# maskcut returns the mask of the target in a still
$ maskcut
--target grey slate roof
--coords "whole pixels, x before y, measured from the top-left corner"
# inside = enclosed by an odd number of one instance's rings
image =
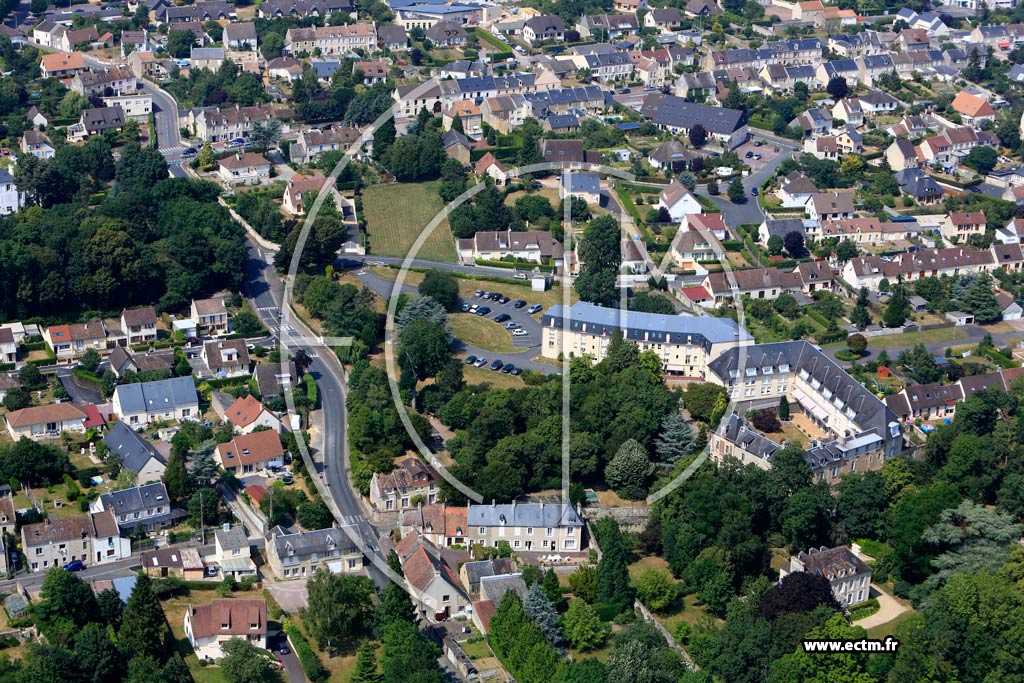
[[[141,471],[146,464],[151,458],[156,458],[159,462],[167,464],[162,455],[145,439],[121,421],[117,421],[109,430],[103,439],[109,450],[117,454],[122,466],[137,473]]]
[[[728,108],[711,106],[689,102],[682,98],[655,91],[648,96],[641,107],[641,113],[656,124],[688,129],[699,123],[708,133],[730,134],[746,124],[745,112]]]
[[[595,173],[564,173],[562,177],[562,184],[566,187],[569,192],[591,193],[596,194],[600,192],[600,176]]]
[[[770,219],[765,221],[766,229],[770,236],[777,235],[783,238],[788,234],[792,232],[797,232],[802,235],[806,235],[805,227],[802,219],[789,218],[791,219],[780,219],[774,220]]]
[[[586,323],[588,333],[601,334],[622,328],[624,339],[642,339],[648,334],[651,343],[666,339],[671,343],[685,343],[687,337],[693,337],[693,343],[698,343],[702,337],[707,344],[720,343],[751,339],[750,335],[744,331],[732,319],[700,316],[666,315],[599,307],[588,302],[576,302],[568,313],[570,329],[579,330]],[[543,317],[543,326],[561,326],[565,314],[562,305],[556,305],[549,308]]]
[[[465,570],[470,589],[475,591],[483,578],[508,573],[512,571],[512,564],[510,560],[506,559],[489,559],[485,560],[466,562],[461,568]]]
[[[325,558],[332,545],[338,550],[344,553],[358,550],[346,531],[335,527],[313,531],[304,531],[296,533],[286,533],[282,527],[278,526],[271,530],[272,542],[280,557],[286,556],[290,550],[297,556],[309,555],[315,553]]]
[[[122,410],[126,413],[133,413],[156,410],[165,410],[180,406],[187,406],[198,402],[198,398],[193,377],[181,377],[150,382],[120,385],[114,390],[120,399]]]
[[[114,510],[115,514],[120,514],[133,512],[154,507],[159,504],[169,505],[169,498],[165,486],[161,481],[101,495],[105,507]]]
[[[216,541],[222,549],[226,550],[238,548],[247,548],[251,545],[249,539],[241,525],[234,525],[227,529],[221,528],[216,529],[215,534]]]
[[[521,574],[508,574],[486,577],[481,580],[480,585],[481,600],[489,600],[495,604],[499,604],[504,596],[509,591],[513,591],[518,594],[521,599],[525,599],[527,588]]]
[[[529,503],[469,505],[467,511],[467,527],[498,527],[496,526],[549,528],[562,527],[583,527],[583,522],[571,505],[556,503]]]

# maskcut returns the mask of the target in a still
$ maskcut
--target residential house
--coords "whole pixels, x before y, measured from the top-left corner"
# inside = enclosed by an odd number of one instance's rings
[[[733,149],[746,141],[748,134],[746,115],[743,111],[688,102],[682,98],[654,91],[647,96],[642,104],[640,112],[657,126],[674,134],[688,135],[693,127],[700,124],[710,139],[719,141],[728,149]]]
[[[230,575],[238,579],[249,576],[256,577],[256,566],[251,556],[251,543],[243,526],[226,523],[221,527],[215,530],[214,541],[215,551],[212,558],[220,568],[222,575]]]
[[[581,518],[571,505],[560,503],[516,503],[499,505],[493,503],[477,505],[471,503],[467,509],[467,544],[497,547],[500,542],[508,542],[514,552],[535,550],[565,553],[576,553],[585,550],[584,526]]]
[[[896,173],[896,178],[902,192],[920,204],[927,205],[935,204],[944,200],[945,190],[932,178],[916,167],[902,169]]]
[[[475,233],[473,237],[458,239],[456,245],[461,262],[473,262],[478,260],[497,261],[512,259],[531,263],[561,266],[563,261],[563,247],[548,231],[513,231],[509,229],[504,231],[482,231]]]
[[[873,90],[857,98],[861,111],[864,116],[882,115],[895,113],[901,105],[900,100],[890,94],[877,90]]]
[[[226,656],[222,645],[234,638],[239,638],[264,651],[268,648],[267,631],[267,604],[264,598],[219,598],[205,604],[189,605],[185,613],[183,626],[185,635],[200,660],[217,660]]]
[[[833,120],[841,120],[850,125],[859,127],[864,124],[865,120],[864,113],[860,99],[856,98],[847,97],[836,103],[832,108],[831,112]]]
[[[806,210],[810,218],[819,222],[850,218],[855,216],[855,209],[852,193],[832,191],[812,194],[806,205]]]
[[[250,185],[257,185],[270,178],[270,162],[261,154],[249,152],[238,152],[234,155],[226,157],[218,162],[218,175],[221,181],[227,186]]]
[[[167,460],[146,438],[120,420],[114,422],[103,437],[103,441],[108,450],[117,456],[123,469],[133,472],[136,484],[143,485],[161,481],[166,469]]]
[[[285,17],[327,17],[336,12],[341,12],[354,18],[356,10],[352,0],[268,0],[259,6],[258,16],[265,19]]]
[[[780,579],[784,579],[787,575],[797,572],[804,572],[826,577],[829,581],[834,596],[840,605],[848,608],[869,600],[872,568],[845,546],[830,548],[823,546],[790,557],[789,562],[780,569]]]
[[[539,15],[526,20],[523,27],[522,35],[525,40],[536,45],[545,40],[560,41],[564,40],[565,26],[564,21],[558,15]]]
[[[219,340],[208,341],[203,345],[202,357],[212,373],[218,377],[233,377],[250,374],[250,360],[245,340],[241,339]]]
[[[468,34],[461,24],[451,21],[438,21],[425,30],[425,38],[429,39],[434,45],[441,49],[454,48],[460,48],[464,46],[468,39]]]
[[[17,344],[15,340],[14,332],[9,328],[0,328],[0,363],[7,364],[13,364],[17,363]]]
[[[784,272],[774,267],[737,270],[729,274],[721,272],[710,273],[706,275],[701,285],[714,299],[716,305],[726,304],[745,296],[755,299],[775,300],[782,292],[801,289],[801,282],[799,276],[795,271]]]
[[[200,334],[209,335],[225,334],[229,332],[228,317],[225,298],[219,298],[192,300],[191,305],[190,318],[195,324]]]
[[[447,157],[458,161],[464,165],[469,165],[471,160],[472,144],[470,140],[462,133],[457,130],[451,128],[442,135],[442,145]]]
[[[156,329],[157,319],[155,309],[150,306],[132,309],[124,309],[120,318],[122,332],[126,338],[129,345],[143,344],[157,340],[157,333]]]
[[[317,163],[326,152],[335,151],[346,152],[359,141],[360,133],[358,129],[351,127],[340,127],[327,129],[313,129],[300,134],[297,139],[289,148],[289,155],[292,162],[304,165],[312,165]]]
[[[600,177],[598,173],[583,173],[567,171],[562,174],[559,186],[559,198],[564,199],[570,197],[582,199],[589,204],[600,205],[601,196]]]
[[[151,95],[140,91],[134,93],[119,95],[103,96],[101,100],[106,108],[120,107],[126,119],[141,122],[147,122],[153,111],[153,100]]]
[[[395,549],[398,555],[409,590],[420,615],[431,621],[439,622],[454,616],[466,615],[471,609],[470,600],[464,592],[456,574],[443,559],[438,548],[415,532],[411,532],[398,542]]]
[[[379,82],[384,82],[387,80],[388,68],[387,62],[381,61],[356,61],[353,65],[353,74],[362,73],[362,85],[370,86]]]
[[[801,126],[805,136],[812,136],[823,135],[829,132],[833,125],[833,118],[831,113],[826,109],[818,107],[812,107],[798,115],[794,120],[793,124]]]
[[[85,97],[120,95],[137,92],[138,88],[137,79],[130,69],[120,66],[107,69],[80,71],[72,78],[70,86],[71,90]]]
[[[214,72],[218,70],[224,62],[225,58],[225,52],[224,48],[218,47],[198,47],[192,46],[189,59],[189,68],[196,71],[205,69]]]
[[[648,154],[648,162],[653,168],[660,169],[664,168],[677,172],[683,170],[697,155],[689,151],[678,140],[671,140],[655,147]]]
[[[897,254],[884,261],[879,256],[860,257],[847,261],[842,271],[844,281],[856,288],[865,287],[877,291],[881,280],[886,279],[894,281],[900,278],[909,282],[926,277],[952,276],[989,271],[997,264],[992,250],[978,250],[959,246],[940,249],[923,249],[916,252],[908,252]]]
[[[4,417],[8,433],[14,442],[24,437],[35,440],[51,440],[59,438],[63,432],[80,434],[85,432],[84,423],[87,417],[86,413],[73,403],[56,403],[26,408],[7,412]]]
[[[951,212],[940,226],[940,232],[945,239],[960,242],[966,242],[971,235],[984,235],[987,225],[987,220],[984,212],[980,211],[972,212]]]
[[[858,80],[859,72],[859,68],[856,61],[852,59],[840,59],[821,63],[816,67],[816,76],[818,81],[826,85],[833,79],[842,78],[846,79],[847,83],[852,84]]]
[[[664,208],[668,210],[673,221],[681,221],[686,214],[697,214],[703,212],[703,207],[694,195],[681,183],[677,179],[673,179],[659,194],[658,209]]]
[[[823,136],[804,140],[804,152],[822,160],[837,160],[839,157],[839,147],[835,136]]]
[[[83,54],[79,52],[44,54],[41,59],[41,73],[44,78],[55,78],[68,77],[72,76],[79,71],[84,71],[86,67]]]
[[[303,70],[303,63],[291,55],[284,55],[268,61],[266,65],[267,76],[271,79],[279,79],[290,83],[296,81],[302,76]],[[340,63],[334,63],[340,66]]]
[[[669,256],[673,263],[685,270],[693,270],[699,273],[706,272],[701,262],[715,261],[721,249],[714,236],[697,230],[681,229],[677,233],[671,245]]]
[[[816,193],[818,189],[810,179],[798,171],[794,171],[783,177],[780,183],[780,188],[777,194],[784,208],[792,208],[805,207],[812,194]],[[766,243],[766,238],[762,238],[762,243]]]
[[[279,418],[252,395],[237,398],[225,411],[222,418],[232,424],[236,434],[248,434],[259,428],[268,428],[279,433],[283,430],[283,426]]]
[[[906,169],[916,169],[918,165],[918,158],[913,145],[909,140],[900,138],[893,141],[886,150],[885,155],[886,160],[894,173],[898,173]]]
[[[806,238],[807,232],[805,223],[802,219],[794,218],[787,219],[767,219],[758,227],[758,239],[762,245],[767,245],[769,239],[773,236],[777,236],[785,240],[786,236],[794,232]]]
[[[271,468],[281,467],[284,462],[284,451],[279,434],[276,430],[266,430],[237,435],[229,442],[219,444],[214,451],[214,460],[223,468],[238,475],[244,475]]]
[[[408,37],[405,29],[401,26],[379,26],[377,30],[378,34],[378,45],[383,50],[395,52],[396,51],[405,51],[408,47]]]
[[[248,138],[255,123],[259,122],[265,125],[273,120],[284,120],[292,117],[293,113],[290,109],[272,105],[257,105],[246,107],[236,106],[219,109],[212,107],[194,110],[189,113],[186,127],[194,131],[194,136],[203,141],[214,142]]]
[[[126,120],[123,109],[118,105],[96,108],[83,110],[77,123],[68,126],[67,137],[70,142],[81,142],[94,135],[101,134],[109,130],[122,130]]]
[[[644,15],[644,26],[650,28],[657,28],[663,33],[673,32],[679,29],[682,25],[683,17],[677,8],[657,8],[651,10]]]
[[[481,581],[489,577],[508,575],[513,573],[514,567],[512,559],[496,558],[491,558],[484,560],[464,562],[459,569],[459,575],[462,585],[469,593],[474,595],[479,594],[481,587]]]
[[[442,121],[445,128],[451,129],[455,119],[460,119],[462,126],[462,130],[465,135],[478,140],[483,134],[483,118],[480,108],[474,102],[461,99],[442,111]]]
[[[20,150],[25,154],[32,155],[39,159],[48,159],[53,157],[55,153],[55,148],[49,138],[42,132],[34,129],[30,129],[25,131],[21,139],[20,146]]]
[[[356,49],[360,49],[367,53],[375,52],[377,41],[376,28],[373,24],[358,23],[349,25],[329,26],[297,27],[287,29],[284,50],[292,55],[302,52],[311,53],[318,48],[321,54],[338,54],[343,55],[351,53]]]
[[[544,162],[560,164],[563,168],[567,165],[575,165],[596,164],[600,163],[600,153],[584,149],[583,141],[578,139],[541,139],[539,143],[540,153]]]
[[[318,171],[311,175],[297,173],[290,178],[283,196],[282,206],[290,215],[303,215],[305,211],[303,195],[308,192],[319,193],[326,181],[325,177]]]
[[[283,395],[286,388],[298,381],[298,377],[294,360],[287,360],[281,363],[262,362],[257,365],[253,374],[259,393],[263,400],[268,400]]]
[[[187,580],[203,580],[205,576],[205,566],[197,548],[165,547],[141,553],[140,561],[142,570],[146,575],[155,578],[175,578]]]
[[[240,51],[245,51],[258,52],[259,44],[254,22],[230,22],[223,27],[223,31],[222,40],[225,47]]]
[[[184,516],[184,512],[180,511],[175,515],[165,486],[161,481],[157,481],[102,494],[90,506],[90,511],[94,513],[112,511],[120,531],[127,535],[135,528],[141,526],[148,532],[173,525],[178,517]]]
[[[76,362],[88,349],[103,353],[116,344],[114,340],[108,339],[109,335],[105,324],[97,319],[87,323],[51,326],[43,329],[43,337],[55,355],[57,364],[68,364]]]
[[[964,123],[971,125],[977,125],[984,121],[994,121],[996,112],[989,103],[989,102],[982,98],[966,91],[961,91],[952,101],[951,106],[961,117]]]
[[[112,400],[112,411],[134,429],[145,426],[154,421],[193,420],[200,418],[199,403],[194,380],[191,376],[183,377],[140,383],[122,384],[115,388]]]
[[[836,147],[840,155],[855,154],[860,154],[863,150],[863,138],[857,130],[852,125],[846,125],[848,126],[834,136]]]
[[[476,175],[481,177],[486,176],[490,177],[498,186],[506,185],[510,179],[514,177],[508,168],[494,157],[491,152],[488,152],[476,162],[474,169]]]
[[[869,88],[873,86],[878,78],[884,74],[887,74],[895,71],[895,65],[891,55],[886,53],[872,55],[866,55],[858,57],[854,60],[858,68],[858,79],[861,84]]]
[[[131,545],[129,540],[121,537],[112,512],[108,510],[64,519],[51,520],[22,526],[21,531],[22,549],[30,572],[44,572],[54,567],[63,566],[71,562],[80,561],[90,566],[125,559],[131,556]]]
[[[287,580],[311,577],[318,569],[325,569],[333,573],[354,573],[363,569],[364,557],[358,535],[353,531],[333,527],[328,529],[289,533],[277,525],[268,534],[266,546],[268,566],[276,579]]]
[[[0,215],[9,215],[17,212],[24,204],[25,194],[19,191],[16,185],[14,176],[10,172],[5,169],[0,169]]]
[[[448,506],[445,502],[432,505],[420,505],[403,511],[399,518],[399,531],[403,538],[414,531],[435,545],[441,547],[451,547],[455,545],[465,545],[467,533],[467,507]]]
[[[396,511],[416,507],[416,503],[435,504],[440,481],[439,477],[432,467],[415,458],[406,458],[390,473],[374,473],[370,485],[370,503],[377,511]]]

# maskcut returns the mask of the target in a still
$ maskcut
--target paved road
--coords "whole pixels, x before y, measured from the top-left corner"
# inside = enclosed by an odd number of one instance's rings
[[[327,484],[330,495],[342,516],[342,522],[362,539],[364,552],[377,551],[377,530],[365,517],[360,502],[352,488],[347,475],[349,459],[345,401],[347,394],[347,385],[338,365],[324,357],[330,352],[309,349],[313,361],[309,369],[318,382],[325,428],[323,436],[323,462],[318,464]],[[247,240],[249,257],[246,267],[245,292],[253,308],[267,327],[280,330],[284,284],[267,261],[273,259],[251,241]],[[286,340],[295,334],[310,337],[314,336],[300,321],[294,320],[290,323],[294,330],[283,330]],[[368,573],[378,586],[386,585],[387,577],[372,564],[368,564]]]
[[[96,405],[102,403],[102,397],[100,391],[89,387],[83,386],[73,374],[71,366],[57,366],[56,371],[56,376],[61,382],[73,402],[80,405]]]
[[[89,567],[75,574],[83,580],[110,579],[128,576],[141,568],[140,557],[136,555],[130,558],[94,567]],[[32,591],[40,589],[47,572],[41,571],[34,573],[21,572],[16,575],[15,579],[0,581],[0,592],[14,592],[7,589],[13,589],[15,582],[19,582],[26,590]]]
[[[760,224],[765,217],[756,198],[751,196],[751,189],[760,186],[766,179],[773,176],[783,161],[792,155],[792,148],[780,144],[780,152],[770,161],[759,169],[752,172],[747,177],[742,179],[744,190],[744,202],[740,204],[734,204],[723,196],[712,196],[708,194],[704,185],[698,185],[697,193],[708,197],[720,208],[724,222],[732,228],[744,224]],[[772,138],[766,138],[775,144]]]
[[[948,347],[980,343],[987,331],[981,327],[970,325],[956,328],[956,335],[954,340],[936,342],[925,344],[926,349],[936,356],[944,356]],[[1021,338],[1024,332],[1019,331],[992,334],[993,342],[997,348],[1002,348]],[[863,364],[869,362],[877,357],[883,349],[872,346],[872,338],[868,338],[868,348],[864,357],[857,362]],[[849,367],[850,363],[834,357],[837,351],[846,349],[846,345],[840,345],[825,347],[825,352],[842,367]],[[911,349],[915,345],[907,345],[884,349],[889,356],[894,362],[903,351]]]

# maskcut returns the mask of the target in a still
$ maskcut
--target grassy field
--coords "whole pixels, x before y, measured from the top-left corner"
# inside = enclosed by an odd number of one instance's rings
[[[491,320],[471,313],[456,313],[451,316],[452,327],[454,336],[465,343],[493,353],[509,354],[520,352],[512,345],[512,338],[509,333],[502,325]]]
[[[912,618],[916,613],[912,611],[900,615],[890,621],[872,628],[868,630],[868,637],[872,639],[883,639],[887,636],[892,635],[898,625]]]
[[[938,329],[868,338],[868,347],[873,349],[888,348],[896,348],[914,345],[953,341],[955,332],[962,340],[965,334],[952,327]]]
[[[415,241],[430,222],[443,208],[443,202],[437,194],[438,181],[424,183],[409,183],[371,186],[364,190],[363,199],[371,252],[375,254],[404,257],[409,254]],[[455,262],[457,258],[453,238],[447,220],[443,220],[433,231],[423,244],[416,256],[421,259],[450,262]]]
[[[643,572],[649,569],[654,569],[667,573],[669,570],[668,562],[663,558],[654,556],[648,556],[642,558],[628,567],[631,580],[635,581]]]
[[[544,292],[533,292],[529,284],[519,284],[515,281],[507,282],[497,282],[467,277],[458,277],[460,296],[468,299],[473,298],[474,291],[478,289],[497,291],[501,292],[513,300],[522,299],[531,304],[538,303],[547,308],[555,304],[561,304],[564,294],[561,286],[557,285]],[[382,278],[394,281],[398,276],[399,268],[375,267],[371,269],[374,274]],[[424,274],[416,271],[410,271],[406,274],[405,285],[416,286],[423,280]],[[570,289],[570,301],[575,303],[578,299],[574,289]],[[492,309],[499,310],[492,305]],[[536,317],[539,321],[540,313]]]
[[[525,386],[523,380],[519,377],[492,371],[487,368],[477,368],[473,366],[464,366],[464,378],[467,384],[481,384],[488,383],[492,387],[497,389],[516,388],[521,388]],[[504,359],[508,362],[515,363],[515,356],[510,356]]]

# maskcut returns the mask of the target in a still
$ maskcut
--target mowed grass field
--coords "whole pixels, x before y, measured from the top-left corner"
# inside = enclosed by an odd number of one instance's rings
[[[408,255],[414,243],[430,222],[442,209],[444,205],[437,193],[439,180],[425,183],[401,183],[370,186],[363,190],[363,203],[371,254],[401,257]],[[416,257],[421,259],[448,262],[457,262],[457,256],[452,234],[447,220],[443,220],[433,231],[423,244]]]

